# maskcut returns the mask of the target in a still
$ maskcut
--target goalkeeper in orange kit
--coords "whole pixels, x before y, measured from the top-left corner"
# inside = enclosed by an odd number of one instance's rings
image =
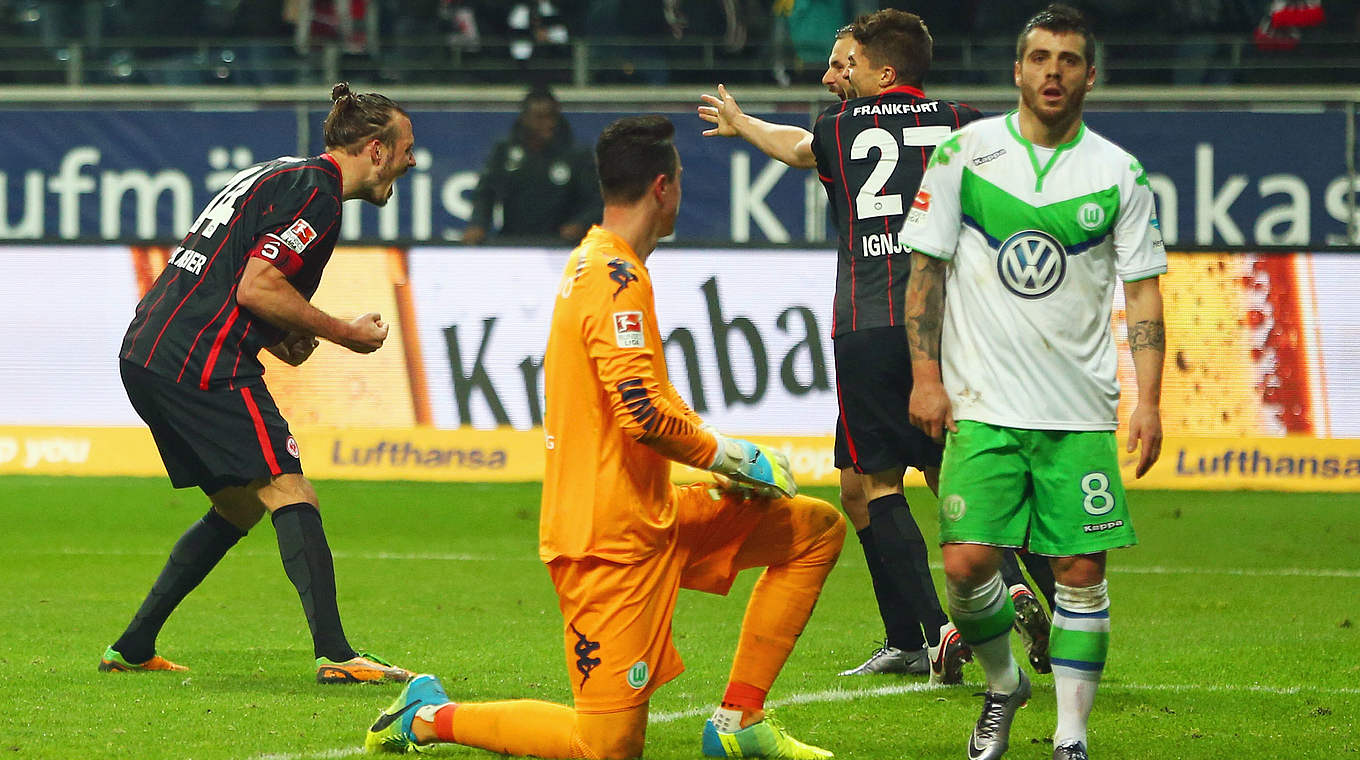
[[[540,554],[558,591],[574,708],[535,700],[451,703],[435,676],[417,676],[368,730],[368,750],[402,752],[431,742],[452,742],[505,754],[555,758],[632,758],[642,755],[651,692],[684,670],[672,640],[671,621],[680,587],[726,594],[740,569],[766,567],[749,600],[726,691],[703,732],[702,751],[714,757],[830,758],[831,752],[799,742],[764,715],[764,700],[809,617],[843,543],[846,528],[838,510],[822,500],[798,496],[785,460],[770,449],[713,433],[685,404],[668,380],[647,261],[660,238],[672,233],[681,196],[681,166],[672,140],[675,127],[662,116],[624,118],[606,128],[595,147],[605,214],[568,259],[559,288],[546,355],[546,463],[540,529]],[[672,485],[671,460],[716,472],[720,484]]]

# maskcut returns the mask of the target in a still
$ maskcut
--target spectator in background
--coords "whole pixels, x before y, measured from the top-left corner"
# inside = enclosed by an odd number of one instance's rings
[[[475,245],[486,239],[492,228],[493,214],[497,206],[502,209],[499,237],[554,237],[573,243],[579,241],[589,226],[601,218],[602,207],[593,159],[589,151],[574,144],[569,126],[562,115],[559,102],[548,87],[538,85],[528,93],[509,137],[495,145],[483,171],[475,194],[473,216],[463,235],[464,242]]]

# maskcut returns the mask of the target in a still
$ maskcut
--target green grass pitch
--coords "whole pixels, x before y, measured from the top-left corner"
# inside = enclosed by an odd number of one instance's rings
[[[398,690],[392,686],[320,686],[314,683],[309,637],[297,598],[283,571],[267,520],[240,544],[171,619],[160,637],[160,652],[193,668],[188,674],[103,674],[95,671],[100,653],[122,630],[180,533],[207,508],[198,491],[173,491],[163,479],[112,479],[0,477],[0,519],[8,529],[0,555],[0,753],[15,758],[269,759],[338,758],[358,756],[364,728]],[[1111,653],[1090,731],[1093,758],[1360,758],[1360,494],[1133,492],[1140,547],[1114,553],[1110,570],[1113,622]],[[438,673],[456,701],[527,697],[561,701],[568,697],[555,595],[536,555],[538,485],[321,482],[317,485],[337,571],[342,612],[351,641],[414,669]],[[851,537],[816,611],[769,700],[794,735],[851,759],[959,758],[979,708],[980,669],[968,665],[964,687],[929,689],[919,677],[838,678],[834,673],[867,657],[882,634],[860,548]],[[753,570],[724,598],[684,592],[677,613],[676,638],[689,670],[653,697],[647,758],[699,758],[699,732],[724,684]],[[1051,676],[1038,676],[1033,701],[1017,717],[1008,758],[1047,759],[1054,714]],[[934,512],[926,492],[908,493],[929,541],[935,536]],[[436,757],[493,757],[475,750],[445,747]]]

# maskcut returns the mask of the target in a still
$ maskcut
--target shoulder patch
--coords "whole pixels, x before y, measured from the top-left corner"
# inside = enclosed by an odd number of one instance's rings
[[[307,246],[317,238],[317,234],[313,227],[304,219],[297,219],[293,224],[279,234],[279,238],[296,253],[302,254]]]
[[[645,347],[645,333],[643,327],[643,315],[641,311],[613,312],[613,317],[616,335],[616,345],[621,348],[640,348]]]

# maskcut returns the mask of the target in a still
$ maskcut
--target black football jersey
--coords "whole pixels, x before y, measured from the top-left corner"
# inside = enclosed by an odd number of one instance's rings
[[[926,97],[920,90],[902,85],[873,96],[851,99],[827,108],[818,118],[813,129],[813,147],[819,175],[828,196],[830,210],[838,230],[838,263],[833,315],[833,336],[853,331],[904,324],[904,295],[910,268],[908,252],[897,238],[914,198],[933,148],[962,126],[982,116],[971,106]]]
[[[287,332],[236,304],[237,287],[248,259],[254,255],[268,260],[284,272],[289,282],[308,300],[315,292],[339,235],[341,212],[341,179],[338,165],[327,155],[311,158],[284,157],[252,166],[236,174],[199,215],[178,247],[171,253],[166,267],[139,303],[121,347],[121,356],[163,377],[208,389],[233,389],[264,372],[257,355],[260,349],[280,342]]]

